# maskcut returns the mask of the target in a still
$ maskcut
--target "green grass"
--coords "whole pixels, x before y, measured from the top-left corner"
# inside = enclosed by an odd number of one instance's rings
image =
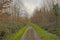
[[[20,37],[21,39],[21,37],[26,29],[29,25],[28,23],[27,25],[22,28],[17,32],[11,35],[7,36],[4,40],[18,40]]]
[[[32,23],[32,24],[34,28],[37,32],[41,38],[43,40],[59,40],[59,38],[54,34],[52,34],[46,31],[39,26],[35,24]]]

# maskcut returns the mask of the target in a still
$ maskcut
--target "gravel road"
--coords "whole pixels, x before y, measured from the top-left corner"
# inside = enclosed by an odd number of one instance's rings
[[[32,26],[29,26],[26,30],[22,36],[19,40],[41,40],[41,39],[37,33]]]

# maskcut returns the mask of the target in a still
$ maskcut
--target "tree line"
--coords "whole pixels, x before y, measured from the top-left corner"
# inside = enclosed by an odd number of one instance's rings
[[[13,4],[13,0],[1,0],[0,3],[0,22],[3,23],[16,22],[23,22],[27,23],[25,21],[29,18],[25,17],[23,19],[20,15],[20,9],[21,11],[20,6],[19,0],[18,0],[14,3]]]
[[[33,23],[35,23],[41,26],[44,29],[47,30],[49,32],[53,33],[53,34],[57,34],[58,36],[60,36],[60,31],[59,30],[60,30],[60,5],[59,5],[58,0],[55,1],[53,0],[51,0],[51,2],[48,1],[48,0],[45,0],[45,1],[43,0],[43,6],[41,8],[37,8],[34,10],[34,15],[31,17],[31,20]],[[45,2],[47,2],[45,3]],[[55,3],[55,2],[57,2]],[[47,3],[47,4],[46,3]]]

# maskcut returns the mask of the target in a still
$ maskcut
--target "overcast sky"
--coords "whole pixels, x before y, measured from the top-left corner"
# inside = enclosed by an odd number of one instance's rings
[[[42,3],[47,4],[47,1],[50,2],[53,0],[44,0],[44,3],[43,0],[19,0],[20,1],[25,5],[23,6],[27,9],[25,10],[28,11],[29,15],[31,15],[35,8],[37,7],[41,8],[40,7],[44,4]],[[60,0],[57,1],[60,2]],[[17,1],[17,0],[13,0],[16,1]],[[56,3],[57,2],[55,2],[55,3]],[[54,1],[55,1],[55,0],[54,0]]]
[[[24,5],[27,9],[27,11],[31,14],[36,7],[40,7],[41,1],[39,0],[21,0]]]

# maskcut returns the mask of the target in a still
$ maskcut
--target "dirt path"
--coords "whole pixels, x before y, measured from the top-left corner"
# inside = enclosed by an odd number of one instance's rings
[[[41,40],[39,36],[35,30],[34,30],[32,26],[29,26],[24,33],[20,40]]]

